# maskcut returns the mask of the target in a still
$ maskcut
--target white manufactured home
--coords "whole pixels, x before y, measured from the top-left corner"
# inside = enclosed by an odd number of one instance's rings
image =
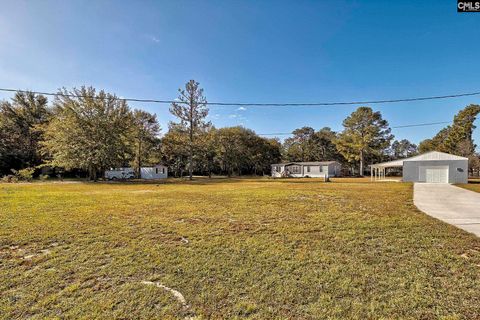
[[[410,182],[443,183],[468,183],[468,158],[436,151],[432,151],[417,156],[371,165],[371,176],[372,180],[381,180],[385,179],[387,168],[403,168],[403,181]]]
[[[280,178],[281,177],[321,177],[325,178],[331,177],[340,176],[341,172],[341,165],[336,161],[322,161],[320,162],[292,162],[276,164],[271,164],[271,171],[272,177]]]

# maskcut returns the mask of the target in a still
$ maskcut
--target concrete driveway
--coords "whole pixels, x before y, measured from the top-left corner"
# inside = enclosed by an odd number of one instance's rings
[[[458,227],[474,234],[480,237],[480,193],[478,193],[447,184],[414,183],[414,203],[418,209],[431,216]]]

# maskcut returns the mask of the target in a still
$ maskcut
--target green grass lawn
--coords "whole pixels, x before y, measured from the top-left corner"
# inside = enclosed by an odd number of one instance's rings
[[[264,319],[474,319],[480,317],[480,240],[472,235],[429,217],[416,210],[412,202],[412,185],[403,183],[370,183],[360,179],[338,179],[328,184],[314,179],[292,180],[246,179],[202,179],[193,183],[139,184],[36,183],[28,184],[0,184],[0,319],[31,318],[173,319],[191,317],[200,319],[241,318]],[[185,297],[187,305],[182,305],[170,291],[141,282],[153,281],[178,291]]]

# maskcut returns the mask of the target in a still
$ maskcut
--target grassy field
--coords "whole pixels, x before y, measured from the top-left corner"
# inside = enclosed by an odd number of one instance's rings
[[[87,319],[182,319],[191,317],[197,319],[400,319],[474,319],[480,317],[480,240],[474,236],[422,214],[412,205],[412,185],[401,183],[369,183],[365,180],[338,179],[330,183],[322,183],[318,180],[220,179],[210,181],[205,180],[160,184],[108,184],[64,183],[0,184],[0,319],[82,318]],[[187,300],[182,303],[179,293]]]

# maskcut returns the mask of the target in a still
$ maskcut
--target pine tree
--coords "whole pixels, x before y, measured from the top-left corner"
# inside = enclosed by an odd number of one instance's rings
[[[339,135],[336,141],[336,145],[338,150],[345,158],[348,162],[358,161],[360,175],[363,176],[364,172],[364,161],[367,156],[378,156],[384,153],[389,146],[393,136],[386,120],[382,119],[381,112],[373,112],[371,108],[367,107],[360,107],[343,121],[344,130]]]
[[[178,101],[171,104],[170,112],[180,120],[180,124],[188,135],[189,139],[189,150],[188,161],[189,179],[192,180],[193,174],[193,163],[195,147],[195,139],[200,129],[210,125],[210,124],[204,121],[208,114],[207,101],[203,94],[203,89],[199,88],[199,83],[193,80],[191,80],[185,84],[185,89],[179,89]]]

